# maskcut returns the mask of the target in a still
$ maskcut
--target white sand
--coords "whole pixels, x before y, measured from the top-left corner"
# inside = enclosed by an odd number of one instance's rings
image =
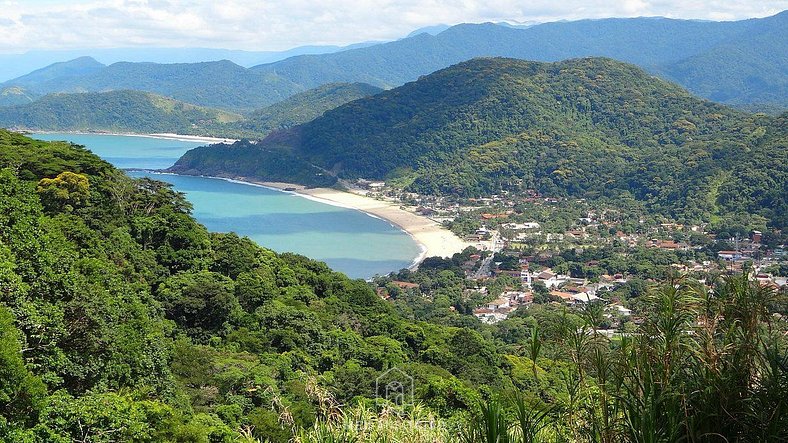
[[[289,189],[303,196],[325,203],[362,211],[385,220],[400,228],[411,236],[422,247],[422,253],[413,263],[417,264],[425,258],[433,256],[450,257],[455,253],[460,252],[472,244],[464,241],[447,229],[429,218],[408,211],[392,203],[378,200],[352,192],[346,192],[325,188],[308,189],[302,186],[284,183],[270,182],[256,182],[259,184],[280,190]]]
[[[181,141],[190,141],[214,144],[219,143],[226,143],[230,144],[239,141],[235,139],[198,136],[185,135],[170,133],[153,133],[155,134],[150,134],[140,135],[142,136],[165,139],[171,139]]]
[[[92,132],[76,131],[40,131],[36,130],[31,132],[46,134],[61,133],[85,135],[128,136],[167,139],[182,141],[187,141],[204,143],[209,144],[226,143],[230,144],[239,141],[235,139],[200,136],[185,135],[172,133],[161,133],[145,134],[126,132],[110,132],[96,131]]]

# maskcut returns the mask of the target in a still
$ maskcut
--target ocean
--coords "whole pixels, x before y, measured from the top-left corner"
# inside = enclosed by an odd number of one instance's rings
[[[174,189],[185,193],[187,198],[193,205],[193,216],[210,230],[217,232],[235,232],[243,236],[247,236],[260,245],[278,252],[293,252],[326,262],[332,268],[355,278],[369,278],[377,274],[385,274],[410,266],[421,251],[418,244],[406,233],[386,221],[361,212],[316,201],[291,193],[258,186],[214,178],[186,176],[138,171],[130,171],[129,175],[136,177],[146,176],[173,184]],[[198,142],[124,135],[52,133],[38,133],[31,136],[44,140],[66,140],[86,147],[117,167],[125,169],[163,169],[169,167],[187,150],[205,144]]]

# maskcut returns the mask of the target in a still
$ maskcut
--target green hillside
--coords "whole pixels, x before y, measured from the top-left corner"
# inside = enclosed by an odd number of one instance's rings
[[[363,280],[351,280],[320,263],[294,254],[277,254],[236,235],[209,233],[190,216],[190,204],[167,184],[147,179],[133,180],[84,149],[61,142],[47,143],[0,129],[0,442],[188,442],[253,443],[402,441],[432,443],[487,442],[486,430],[506,442],[559,441],[593,442],[600,432],[610,441],[639,442],[646,436],[665,443],[713,433],[732,441],[778,442],[788,426],[788,409],[783,399],[788,380],[784,365],[786,324],[771,313],[787,313],[776,291],[740,276],[719,281],[712,295],[687,281],[673,282],[633,295],[643,322],[631,336],[612,341],[593,329],[607,319],[600,304],[576,311],[544,304],[517,313],[496,325],[485,325],[467,313],[479,299],[450,302],[461,294],[465,279],[460,265],[471,257],[469,250],[450,259],[430,258],[416,274],[404,269],[398,277],[415,281],[415,287],[439,289],[434,298],[405,293],[389,283],[394,301],[385,301]],[[412,386],[404,406],[380,387],[381,382]],[[501,290],[511,281],[504,277],[493,285]]]
[[[272,152],[287,152],[343,178],[393,179],[407,189],[423,193],[476,196],[536,189],[547,195],[566,195],[590,198],[636,197],[654,210],[682,220],[701,221],[717,215],[754,214],[765,217],[776,226],[786,226],[788,183],[785,116],[750,115],[694,97],[679,87],[651,76],[634,66],[607,59],[590,58],[554,63],[542,63],[505,59],[477,59],[450,67],[398,88],[346,104],[306,124],[270,137],[258,145],[198,148],[187,153],[172,170],[201,172],[203,162],[211,165],[211,173],[235,174],[238,167],[235,158],[246,158],[244,174],[248,176],[251,158],[264,158]]]
[[[376,94],[382,91],[380,88],[362,83],[330,83],[292,96],[282,101],[256,111],[247,116],[243,121],[227,126],[226,130],[233,130],[256,136],[265,135],[273,131],[287,128],[310,121],[327,111],[354,100]]]
[[[146,133],[169,132],[188,134],[199,134],[208,127],[240,120],[241,116],[224,111],[196,106],[149,93],[136,91],[114,91],[101,93],[51,94],[29,104],[0,108],[0,126],[45,130],[53,130],[86,131],[91,130]]]
[[[756,110],[787,110],[786,99],[788,92],[788,51],[784,50],[788,44],[788,39],[785,27],[778,27],[773,30],[728,42],[705,52],[665,66],[661,71],[667,77],[683,85],[692,93],[719,102]]]
[[[0,126],[47,130],[83,131],[92,130],[141,133],[162,132],[242,138],[262,138],[275,130],[283,129],[307,122],[321,115],[328,110],[354,100],[381,92],[382,89],[362,83],[325,85],[296,95],[268,107],[259,109],[246,117],[226,111],[193,105],[150,93],[135,91],[116,91],[96,93],[50,94],[39,99],[31,96],[22,87],[8,87],[0,92],[0,104],[7,103],[7,107],[0,107]]]
[[[30,103],[34,101],[39,97],[22,87],[16,86],[12,86],[0,89],[0,107],[10,106]]]

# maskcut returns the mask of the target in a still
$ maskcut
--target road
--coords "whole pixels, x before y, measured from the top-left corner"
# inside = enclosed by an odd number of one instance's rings
[[[479,279],[490,275],[491,268],[493,261],[494,253],[502,251],[504,243],[498,231],[491,231],[490,250],[492,254],[485,258],[482,262],[478,270],[472,276],[473,279]]]

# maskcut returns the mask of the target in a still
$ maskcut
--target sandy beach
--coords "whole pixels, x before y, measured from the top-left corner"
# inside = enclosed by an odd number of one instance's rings
[[[415,263],[432,256],[450,257],[455,253],[460,252],[472,244],[464,241],[450,231],[431,219],[408,211],[392,203],[378,200],[353,192],[347,192],[326,188],[308,188],[298,185],[275,182],[253,182],[261,185],[281,190],[287,190],[324,203],[362,211],[390,222],[412,236],[422,249],[422,253]]]
[[[178,134],[170,133],[156,133],[152,134],[141,135],[156,138],[167,139],[171,139],[181,141],[190,141],[214,144],[219,143],[226,143],[230,144],[239,141],[235,139],[200,136],[195,136]]]
[[[94,131],[89,132],[81,131],[54,131],[33,130],[29,131],[43,134],[62,133],[68,134],[91,135],[124,136],[144,137],[151,138],[166,139],[182,141],[196,142],[209,144],[226,143],[230,144],[239,141],[234,139],[202,136],[196,136],[171,133],[155,133],[151,134],[131,133],[114,132]]]

